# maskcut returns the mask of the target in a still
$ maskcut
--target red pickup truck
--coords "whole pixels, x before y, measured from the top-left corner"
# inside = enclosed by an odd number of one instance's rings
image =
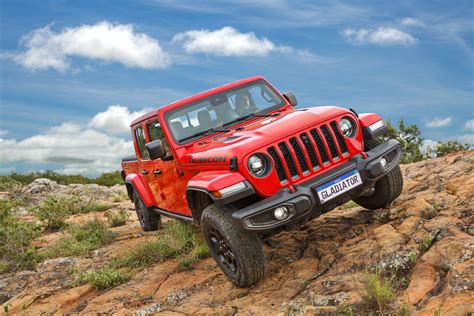
[[[213,257],[224,273],[238,286],[249,287],[264,277],[265,262],[261,241],[277,233],[296,227],[351,200],[368,209],[384,208],[401,194],[403,182],[399,164],[402,152],[400,144],[395,140],[381,141],[381,136],[387,132],[387,124],[375,113],[358,114],[353,110],[332,106],[296,108],[297,100],[292,92],[282,94],[262,77],[257,76],[212,89],[154,110],[132,122],[131,127],[136,155],[122,159],[122,166],[129,197],[134,203],[140,224],[145,231],[159,229],[161,215],[200,224],[203,237]]]

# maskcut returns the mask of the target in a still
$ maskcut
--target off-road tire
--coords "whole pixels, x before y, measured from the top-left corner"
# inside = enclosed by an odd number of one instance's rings
[[[230,213],[229,209],[211,204],[202,212],[201,227],[203,237],[213,257],[226,276],[239,287],[250,287],[255,284],[264,277],[265,271],[265,259],[260,239],[256,234],[239,229],[233,222]],[[225,260],[223,255],[219,256],[218,252],[223,250],[216,250],[216,242],[211,240],[217,232],[224,241],[225,246],[229,248],[232,254],[230,257],[235,259],[235,263],[230,266],[236,266],[236,271],[232,272],[230,267],[221,261]]]
[[[135,207],[136,212],[140,225],[144,231],[153,231],[158,229],[161,223],[161,216],[155,213],[148,207],[144,204],[141,198],[135,190],[133,193],[133,200]]]
[[[401,194],[403,187],[403,176],[399,164],[375,183],[373,195],[365,196],[361,196],[354,199],[357,204],[365,208],[373,210],[386,207]],[[373,140],[365,141],[364,150],[368,151],[384,143],[378,139]]]

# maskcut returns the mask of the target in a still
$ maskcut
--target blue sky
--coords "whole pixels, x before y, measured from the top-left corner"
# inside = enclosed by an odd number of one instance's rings
[[[293,90],[302,106],[331,104],[354,108],[359,112],[376,112],[393,122],[402,117],[409,123],[416,123],[427,140],[457,139],[474,144],[474,11],[472,1],[380,1],[367,3],[362,1],[213,1],[196,3],[192,1],[4,1],[0,3],[1,24],[0,35],[0,172],[45,170],[92,175],[119,168],[119,158],[132,150],[127,124],[129,120],[146,111],[200,91],[249,76],[263,75],[282,91]]]

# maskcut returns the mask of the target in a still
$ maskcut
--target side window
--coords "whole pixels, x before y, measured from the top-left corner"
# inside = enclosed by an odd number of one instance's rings
[[[136,142],[138,146],[140,153],[141,158],[144,159],[149,159],[149,155],[147,150],[146,149],[145,145],[146,143],[144,131],[142,127],[137,127],[135,130],[135,136]]]
[[[154,140],[160,139],[168,155],[170,154],[169,145],[165,137],[162,129],[159,122],[158,121],[154,121],[147,124],[147,128],[148,134],[150,141],[156,141]]]

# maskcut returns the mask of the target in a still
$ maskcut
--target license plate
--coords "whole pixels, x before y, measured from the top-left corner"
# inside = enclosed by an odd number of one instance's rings
[[[361,176],[358,171],[354,169],[320,186],[315,189],[318,196],[321,202],[324,203],[362,184]]]

